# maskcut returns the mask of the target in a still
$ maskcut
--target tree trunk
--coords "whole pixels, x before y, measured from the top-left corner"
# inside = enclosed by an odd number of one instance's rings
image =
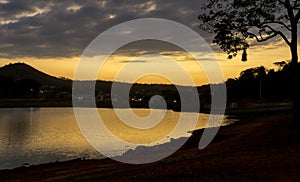
[[[292,27],[292,32],[290,48],[291,54],[291,64],[292,68],[291,73],[292,76],[291,81],[293,90],[292,93],[294,118],[293,116],[293,122],[295,126],[300,126],[300,101],[299,97],[300,91],[297,85],[298,84],[300,80],[299,79],[298,73],[299,69],[298,62],[298,56],[297,33],[297,23],[295,23]]]
[[[291,54],[291,58],[292,56],[291,60],[292,66],[297,66],[298,62],[298,54],[297,50],[298,52],[297,47],[298,49],[297,42],[297,34],[293,36],[295,36],[296,37],[291,39],[293,39],[291,42],[290,48]]]

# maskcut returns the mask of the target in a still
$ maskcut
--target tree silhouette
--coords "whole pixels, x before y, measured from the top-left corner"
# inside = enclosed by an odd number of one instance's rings
[[[204,13],[200,14],[198,17],[201,22],[200,28],[214,33],[213,43],[218,44],[221,49],[228,54],[228,58],[231,59],[236,56],[238,52],[243,51],[242,57],[242,61],[247,61],[247,55],[246,51],[252,42],[264,42],[278,37],[286,43],[290,49],[291,57],[291,79],[293,86],[293,99],[294,121],[300,120],[299,90],[296,86],[299,80],[299,72],[298,57],[298,46],[297,42],[298,34],[298,27],[300,16],[300,0],[207,0],[206,4],[203,8]],[[274,41],[280,41],[278,39]]]
[[[243,51],[242,61],[247,61],[247,56],[246,51],[249,47],[250,43],[254,41],[260,42],[264,42],[276,37],[280,37],[289,46],[291,54],[291,61],[294,65],[298,62],[297,45],[297,34],[298,32],[297,27],[300,17],[300,0],[208,0],[206,5],[203,7],[204,13],[199,15],[198,18],[203,21],[200,26],[204,30],[213,32],[215,34],[213,42],[219,45],[221,49],[227,53],[229,59],[235,57],[239,51]]]

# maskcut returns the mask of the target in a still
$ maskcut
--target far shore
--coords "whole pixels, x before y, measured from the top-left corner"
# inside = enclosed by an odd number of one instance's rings
[[[192,135],[182,148],[167,158],[163,160],[149,164],[135,165],[120,163],[107,158],[100,160],[90,160],[78,159],[70,161],[44,164],[27,167],[24,166],[10,170],[0,170],[0,181],[109,181],[300,181],[300,159],[299,155],[300,151],[300,127],[295,127],[292,121],[292,111],[281,112],[246,114],[240,116],[240,121],[231,125],[221,127],[212,143],[202,150],[198,150],[198,143],[204,129],[194,131]]]
[[[228,115],[233,114],[233,115],[240,114],[263,113],[269,112],[292,111],[292,105],[291,101],[286,101],[284,102],[269,102],[271,103],[263,102],[250,103],[244,102],[239,107],[233,108],[227,107],[224,113]],[[73,107],[72,100],[56,99],[48,99],[50,100],[42,99],[0,99],[0,108],[20,108],[43,107]],[[148,109],[149,107],[148,103],[130,103],[131,108],[139,108]],[[114,108],[110,103],[97,103],[97,108]],[[180,105],[175,105],[167,109],[172,110],[176,112],[180,112],[181,110]],[[211,109],[207,108],[201,108],[199,113],[205,113],[209,114]],[[220,113],[215,113],[218,114]]]

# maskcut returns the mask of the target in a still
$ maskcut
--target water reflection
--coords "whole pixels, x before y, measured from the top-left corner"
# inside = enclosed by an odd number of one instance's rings
[[[32,131],[31,130],[33,116],[32,115],[32,110],[23,112],[25,111],[17,109],[13,109],[10,111],[10,115],[6,115],[4,122],[7,126],[6,127],[8,131],[8,139],[9,139],[7,143],[6,149],[11,150],[23,150],[23,147],[25,142],[28,138],[27,137],[31,135]]]
[[[0,169],[17,167],[25,163],[34,164],[67,160],[81,157],[90,158],[102,158],[103,156],[90,146],[82,135],[76,121],[72,108],[0,108]],[[136,130],[125,125],[119,120],[111,109],[99,109],[99,113],[112,133],[124,140],[135,143],[140,143],[146,145],[149,143],[154,142],[168,135],[177,122],[179,113],[171,111],[167,111],[166,115],[162,122],[153,129],[148,131],[144,131]],[[101,136],[101,140],[107,141],[106,150],[111,151],[111,155],[119,155],[132,148],[129,146],[111,146],[109,140],[106,136]],[[203,128],[206,124],[208,118],[208,114],[200,114],[199,121],[196,128]],[[145,109],[136,109],[133,111],[141,116],[145,116],[149,111]],[[225,123],[233,120],[225,118]],[[191,135],[187,132],[186,136]]]
[[[101,158],[102,156],[87,143],[80,131],[75,120],[72,108],[43,108],[39,109],[27,108],[10,108],[8,109],[0,109],[0,168],[8,168],[20,166],[25,163],[36,164],[47,162],[52,162],[66,160],[85,156],[85,158]]]

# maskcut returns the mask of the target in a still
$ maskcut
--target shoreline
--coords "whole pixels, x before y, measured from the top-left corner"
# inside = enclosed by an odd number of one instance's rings
[[[72,100],[61,100],[57,99],[53,100],[35,99],[2,99],[0,102],[0,108],[36,108],[40,107],[47,108],[73,107]],[[292,104],[289,102],[274,102],[276,103],[254,106],[252,107],[244,106],[237,108],[231,109],[233,108],[226,108],[224,113],[220,114],[233,115],[239,115],[257,113],[270,113],[283,112],[281,111],[287,112],[292,111]],[[149,109],[148,103],[130,103],[130,108],[141,109]],[[115,108],[109,103],[97,103],[97,108]],[[175,105],[166,109],[171,110],[175,112],[191,112],[189,111],[180,111],[180,105]],[[210,108],[200,108],[199,113],[210,114]],[[125,109],[130,109],[126,107],[120,107],[120,109],[124,108]],[[161,108],[156,108],[159,109]],[[219,113],[214,113],[217,114]]]

